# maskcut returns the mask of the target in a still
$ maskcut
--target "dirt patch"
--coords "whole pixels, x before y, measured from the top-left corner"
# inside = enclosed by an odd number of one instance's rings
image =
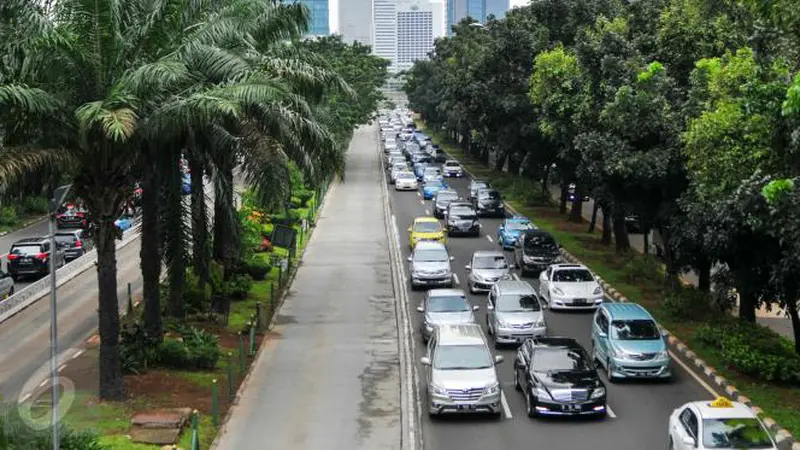
[[[145,399],[150,408],[163,408],[186,407],[198,410],[206,414],[211,412],[212,397],[210,388],[193,382],[176,373],[162,370],[153,370],[141,375],[130,375],[125,377],[125,383],[127,390],[128,398],[140,401]],[[220,395],[220,407],[226,410],[229,404],[228,395]],[[224,380],[220,380],[220,387],[224,387]]]

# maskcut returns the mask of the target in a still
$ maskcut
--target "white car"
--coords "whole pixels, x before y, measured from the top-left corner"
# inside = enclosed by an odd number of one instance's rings
[[[464,171],[462,167],[458,161],[452,160],[448,160],[444,162],[443,168],[443,175],[446,177],[464,177]]]
[[[390,183],[394,185],[396,181],[399,174],[403,172],[409,172],[410,170],[407,164],[403,162],[404,163],[394,163],[391,170],[390,175]]]
[[[548,303],[551,309],[595,309],[603,302],[604,291],[590,270],[585,266],[577,264],[553,264],[539,274],[539,296]]]
[[[405,157],[403,156],[402,152],[395,150],[393,150],[386,155],[386,160],[387,164],[391,164],[392,159],[394,158],[398,158],[402,160],[402,161],[406,161]]]
[[[669,449],[674,450],[742,449],[754,449],[777,450],[777,445],[755,413],[747,406],[738,402],[733,402],[724,397],[720,397],[714,401],[698,401],[687,403],[673,411],[669,419],[668,437],[669,441]]]
[[[418,188],[418,182],[416,177],[411,171],[407,171],[398,173],[395,180],[395,189],[398,191],[405,190],[409,190],[416,191]]]
[[[14,281],[12,277],[7,273],[1,270],[0,271],[0,300],[6,299],[14,294],[15,290]]]

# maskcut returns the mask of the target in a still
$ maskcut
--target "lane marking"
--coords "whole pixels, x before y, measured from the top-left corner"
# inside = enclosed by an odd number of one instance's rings
[[[488,234],[487,233],[486,237],[489,241],[493,243],[494,241],[492,237]]]
[[[430,211],[429,209],[425,209],[425,213],[426,215],[430,215]]]
[[[73,359],[73,360],[78,358],[85,353],[85,351],[84,349],[80,349],[70,358]]]
[[[519,281],[520,279],[521,278],[517,275],[519,274],[513,273],[512,276],[513,279]]]
[[[453,273],[453,280],[455,285],[459,285],[459,280],[457,274]]]
[[[18,404],[23,404],[32,397],[32,392],[26,394],[19,400]]]
[[[40,388],[46,386],[48,383],[49,379],[45,379],[37,386]]]
[[[60,372],[64,370],[67,366],[66,364],[62,364],[59,368],[58,366],[58,372]]]
[[[718,393],[692,370],[675,354],[669,349],[669,354],[672,360],[672,361],[676,362],[688,373],[708,392],[709,392],[714,399],[722,396]]]
[[[424,200],[420,200],[420,203],[424,205],[425,204]]]
[[[416,193],[418,197],[421,197],[421,194],[418,190]]]
[[[616,419],[617,417],[616,413],[613,410],[610,405],[606,404],[607,415],[613,419]]]
[[[506,419],[512,419],[513,417],[505,395],[504,390],[501,389],[501,402],[504,413],[506,417]]]

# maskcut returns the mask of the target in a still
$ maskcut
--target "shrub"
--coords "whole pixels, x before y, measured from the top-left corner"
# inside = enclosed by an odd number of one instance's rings
[[[123,325],[120,335],[120,356],[123,373],[139,374],[145,372],[151,363],[158,360],[157,354],[153,339],[146,335],[143,328],[136,322]]]
[[[32,450],[49,450],[53,448],[51,427],[40,429],[32,428],[19,417],[18,409],[4,405],[0,407],[0,448],[5,449]],[[103,450],[107,448],[100,443],[98,435],[90,431],[75,431],[62,424],[60,428],[60,450]]]
[[[292,196],[289,202],[290,208],[300,208],[304,205],[303,204],[302,200],[298,197],[294,196]]]
[[[689,320],[700,320],[707,319],[719,312],[719,308],[716,308],[712,296],[708,293],[700,291],[695,288],[681,288],[675,291],[668,292],[663,301],[663,307],[666,313],[674,319]]]
[[[183,340],[194,368],[201,370],[214,370],[221,355],[218,338],[217,336],[204,330],[191,327],[183,335]]]
[[[271,269],[271,265],[266,261],[262,258],[253,257],[245,262],[246,273],[254,280],[259,281],[263,281],[269,273]]]
[[[637,283],[645,280],[651,282],[658,283],[662,281],[663,277],[661,273],[661,265],[655,257],[648,255],[632,255],[623,268],[625,280],[630,283]]]
[[[185,305],[189,313],[198,313],[207,311],[209,310],[212,291],[212,287],[208,284],[201,286],[200,279],[191,271],[187,271],[186,278],[186,288],[184,294]]]
[[[23,201],[23,205],[22,207],[25,212],[33,214],[46,214],[48,211],[48,201],[45,197],[25,197]]]
[[[789,384],[800,385],[800,355],[795,353],[790,342],[778,334],[766,327],[741,321],[727,321],[721,323],[704,325],[695,332],[695,338],[699,341],[720,350],[722,358],[732,367],[742,373],[767,381],[777,381]]]
[[[309,207],[309,202],[313,197],[315,192],[311,191],[305,190],[297,193],[296,192],[296,197],[299,199],[300,203],[299,207],[300,207],[304,208]]]
[[[222,290],[225,273],[224,266],[216,261],[212,261],[209,267],[210,280],[212,285],[212,292],[218,292]]]
[[[157,347],[157,364],[166,367],[184,370],[192,368],[192,362],[189,351],[185,343],[180,340],[172,338],[172,339],[167,338]]]
[[[246,298],[252,286],[252,279],[248,274],[240,273],[232,276],[229,281],[224,282],[223,294],[232,299],[241,300]]]
[[[17,210],[15,206],[5,206],[0,208],[0,225],[15,225],[19,220],[19,216]]]

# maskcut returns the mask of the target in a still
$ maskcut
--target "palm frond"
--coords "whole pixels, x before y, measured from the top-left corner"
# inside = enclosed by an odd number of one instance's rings
[[[62,103],[50,94],[42,89],[19,84],[9,84],[0,86],[0,106],[0,110],[4,110],[6,114],[24,114],[47,115],[60,110]]]
[[[44,168],[55,167],[63,170],[75,163],[74,154],[67,150],[62,148],[53,148],[3,147],[0,146],[0,186],[4,187],[28,174]]]
[[[347,99],[355,99],[357,95],[349,85],[336,73],[298,59],[288,59],[266,58],[262,61],[263,69],[288,81],[300,95],[311,96],[317,98],[322,96],[325,92],[332,91],[339,93]]]

